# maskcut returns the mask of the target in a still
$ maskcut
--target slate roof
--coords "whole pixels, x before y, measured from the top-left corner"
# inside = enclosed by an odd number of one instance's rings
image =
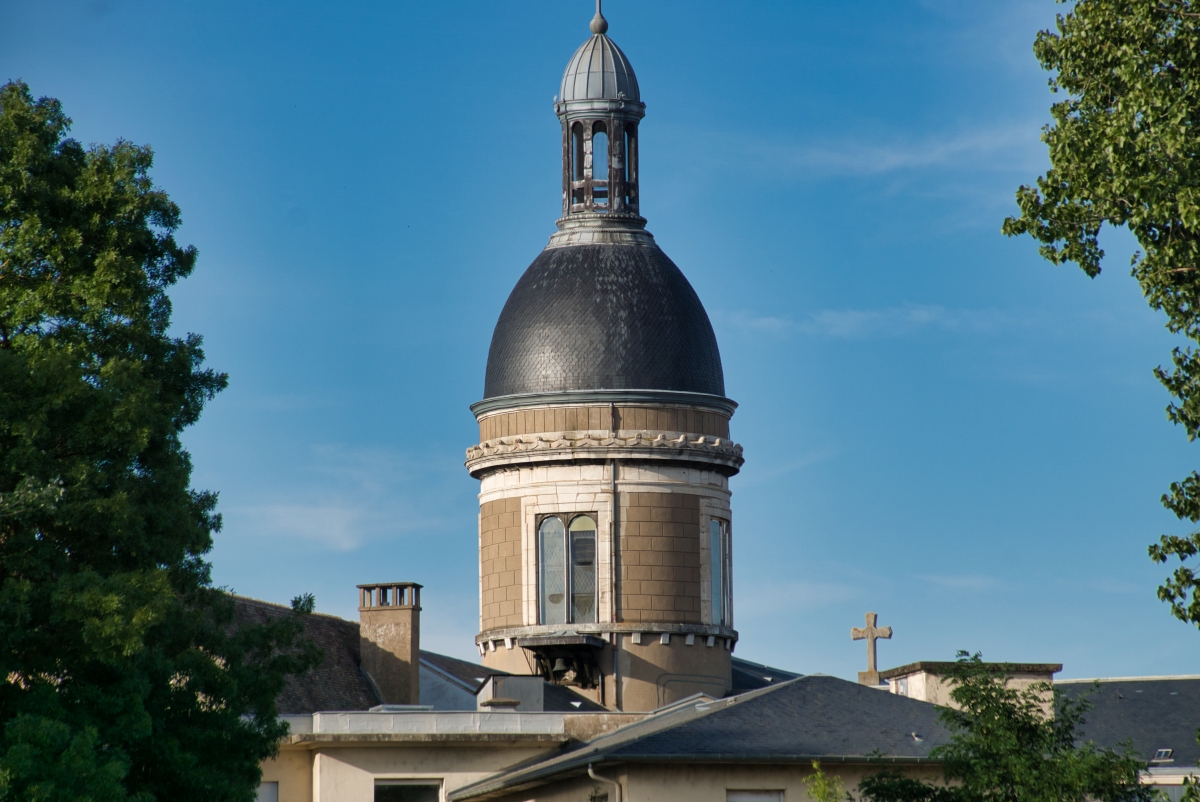
[[[1058,681],[1053,684],[1066,696],[1075,699],[1085,695],[1093,707],[1087,712],[1081,730],[1083,738],[1104,747],[1119,748],[1121,741],[1130,740],[1134,750],[1143,761],[1150,761],[1158,749],[1173,749],[1172,762],[1154,764],[1175,767],[1194,767],[1200,765],[1200,746],[1197,742],[1197,731],[1200,727],[1200,676],[1169,677]]]
[[[421,649],[420,656],[422,663],[455,680],[472,693],[477,692],[489,674],[497,673],[492,669],[467,661],[427,651]]]
[[[305,634],[324,651],[324,661],[306,675],[288,678],[285,688],[277,701],[279,714],[308,714],[313,712],[366,710],[381,703],[360,668],[359,623],[324,614],[315,613],[305,618]],[[471,662],[427,651],[420,650],[421,663],[456,682],[471,693],[477,692],[486,677],[499,672]],[[544,692],[544,711],[549,712],[606,712],[604,708],[564,687],[547,683]],[[234,595],[238,622],[248,624],[265,623],[271,618],[290,614],[290,607]]]
[[[652,762],[806,763],[814,758],[829,762],[928,762],[930,750],[949,741],[949,733],[939,720],[937,706],[824,675],[811,675],[730,698],[681,706],[574,747],[552,758],[505,772],[450,794],[452,800],[484,799],[515,792],[586,772],[588,764]]]
[[[692,392],[724,397],[723,371],[715,334],[699,297],[677,266],[657,246],[603,244],[549,248],[543,251],[523,274],[507,300],[494,331],[486,369],[484,399],[521,394],[600,390],[650,390]]]
[[[359,668],[359,623],[324,614],[315,613],[305,617],[305,635],[324,651],[324,661],[305,675],[290,677],[277,702],[279,714],[297,714],[337,710],[366,710],[381,702]],[[289,607],[234,595],[238,623],[257,624],[291,613]]]
[[[609,712],[606,708],[584,697],[567,687],[557,685],[545,681],[543,692],[543,712]]]
[[[733,657],[732,661],[732,688],[729,696],[778,684],[798,678],[800,674]]]

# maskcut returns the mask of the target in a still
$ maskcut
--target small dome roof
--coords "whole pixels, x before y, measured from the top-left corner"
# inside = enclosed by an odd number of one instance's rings
[[[723,369],[715,335],[700,299],[677,266],[657,247],[603,244],[548,248],[533,261],[508,298],[494,331],[486,371],[484,399],[520,394],[599,390],[663,390],[724,396]]]
[[[640,92],[636,76],[628,59],[614,42],[602,33],[596,33],[581,45],[570,60],[562,80],[559,99],[563,101],[608,99],[640,102]]]

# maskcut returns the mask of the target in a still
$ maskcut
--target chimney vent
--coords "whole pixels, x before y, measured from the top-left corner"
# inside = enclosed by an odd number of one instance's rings
[[[420,585],[408,581],[359,585],[360,639],[361,668],[371,679],[382,696],[381,703],[385,705],[417,705],[420,701],[419,662],[419,641]]]

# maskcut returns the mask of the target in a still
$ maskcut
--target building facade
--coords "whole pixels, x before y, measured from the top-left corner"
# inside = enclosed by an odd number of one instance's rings
[[[726,397],[718,344],[703,306],[685,276],[658,246],[639,212],[639,139],[645,108],[632,65],[606,33],[609,24],[597,10],[588,40],[571,56],[554,106],[562,128],[562,215],[548,244],[523,274],[503,308],[490,345],[483,400],[473,405],[481,439],[467,451],[466,467],[480,482],[480,655],[485,665],[500,671],[539,674],[614,710],[650,710],[698,692],[721,696],[731,688],[730,657],[738,636],[733,627],[731,506],[728,479],[742,466],[742,448],[730,441],[729,424],[737,404]]]

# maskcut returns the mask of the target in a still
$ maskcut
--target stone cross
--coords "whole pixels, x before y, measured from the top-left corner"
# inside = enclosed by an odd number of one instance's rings
[[[851,635],[853,640],[867,639],[867,672],[859,672],[859,683],[866,685],[879,685],[876,656],[876,638],[888,639],[892,637],[892,627],[877,627],[877,614],[873,612],[866,612],[865,617],[866,628],[852,628]]]

